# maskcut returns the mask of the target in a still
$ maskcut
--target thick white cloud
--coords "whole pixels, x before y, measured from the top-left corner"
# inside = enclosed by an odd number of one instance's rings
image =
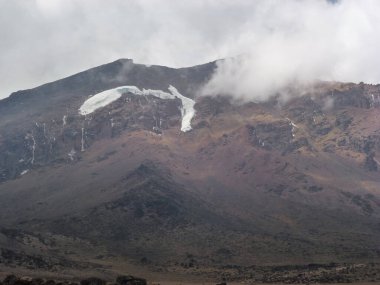
[[[0,98],[8,96],[13,91],[28,88],[69,75],[76,72],[120,58],[132,58],[137,62],[178,67],[194,65],[221,58],[241,55],[237,60],[229,60],[220,64],[219,70],[205,91],[209,93],[221,93],[230,90],[243,99],[260,99],[291,81],[307,81],[315,78],[354,81],[380,82],[380,58],[377,54],[380,47],[379,33],[380,29],[380,2],[376,0],[342,0],[334,5],[322,0],[191,0],[112,0],[108,1],[98,0],[0,0]]]
[[[219,62],[217,73],[203,90],[204,94],[215,94],[228,93],[238,99],[247,100],[264,100],[270,95],[281,90],[290,84],[294,85],[303,86],[316,79],[376,83],[380,83],[380,58],[378,54],[380,46],[380,40],[378,36],[380,32],[380,1],[370,0],[343,0],[334,5],[326,1],[306,0],[302,1],[261,1],[253,13],[249,27],[241,30],[237,44],[245,53],[239,57]]]

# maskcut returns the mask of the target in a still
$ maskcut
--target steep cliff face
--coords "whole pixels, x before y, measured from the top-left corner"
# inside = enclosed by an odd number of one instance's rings
[[[183,69],[138,65],[129,60],[120,60],[34,89],[17,92],[0,103],[0,222],[3,226],[0,246],[7,256],[19,256],[23,252],[32,260],[48,260],[43,268],[89,267],[118,266],[127,260],[141,266],[164,267],[170,270],[230,265],[309,263],[379,261],[380,178],[378,171],[380,156],[380,86],[359,84],[319,82],[301,94],[294,90],[287,101],[275,96],[266,102],[237,104],[225,96],[199,97],[196,92],[213,74],[215,63]],[[126,89],[109,102],[97,101],[102,106],[83,115],[78,111],[91,96],[121,86],[135,86]],[[191,119],[191,129],[182,129],[185,99],[194,100],[195,115]],[[171,84],[179,91],[176,96],[168,89]],[[42,248],[42,253],[35,252],[35,245]],[[10,243],[12,234],[18,242]],[[143,89],[156,91],[143,93]],[[12,257],[8,264],[16,263]]]

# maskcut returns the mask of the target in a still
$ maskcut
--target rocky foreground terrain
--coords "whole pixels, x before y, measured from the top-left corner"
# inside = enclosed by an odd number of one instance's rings
[[[213,281],[221,280],[221,284],[226,284],[230,283],[235,284],[239,283],[254,284],[270,283],[281,284],[315,284],[356,283],[365,284],[363,283],[376,284],[380,282],[380,264],[359,264],[355,265],[343,264],[332,264],[323,265],[321,264],[312,264],[299,266],[259,266],[245,267],[227,266],[207,275],[202,275],[203,279],[203,284],[206,279],[210,284]],[[69,279],[57,279],[34,277],[18,277],[14,275],[6,275],[0,284],[5,285],[104,285],[108,284],[121,285],[132,285],[165,284],[165,281],[145,280],[147,279],[131,276],[118,276],[115,282],[109,280],[96,277],[85,278],[80,280],[76,276]],[[183,282],[186,283],[191,283],[192,277]]]
[[[265,102],[236,102],[224,93],[217,96],[199,96],[199,90],[211,77],[216,67],[215,63],[180,69],[136,64],[129,60],[119,60],[33,89],[16,92],[0,102],[0,267],[9,273],[16,269],[82,276],[83,272],[95,272],[106,276],[127,271],[132,274],[143,273],[200,275],[218,279],[223,271],[233,279],[245,278],[260,282],[333,282],[363,280],[378,280],[378,264],[380,260],[380,161],[380,86],[376,85],[330,82],[319,82],[303,88],[288,88],[286,101],[279,93]],[[181,128],[183,100],[123,92],[118,99],[84,116],[78,110],[94,94],[125,85],[145,89],[167,91],[171,84],[180,94],[194,101],[195,116],[191,119],[191,129],[184,132]]]
[[[14,275],[7,275],[0,283],[6,285],[59,285],[57,284],[64,285],[106,285],[107,281],[100,278],[94,277],[87,278],[83,279],[78,282],[71,280],[70,281],[66,280],[58,280],[37,278],[27,277],[18,277]],[[145,279],[128,275],[129,276],[124,275],[116,277],[116,282],[112,282],[112,284],[119,285],[145,285],[148,283]]]

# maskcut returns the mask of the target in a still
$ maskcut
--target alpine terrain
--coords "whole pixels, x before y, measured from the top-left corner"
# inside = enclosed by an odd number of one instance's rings
[[[376,85],[318,81],[306,88],[289,88],[286,101],[280,94],[264,102],[237,102],[224,94],[217,96],[199,95],[202,87],[210,80],[217,66],[215,62],[187,68],[173,68],[135,64],[131,59],[121,59],[33,89],[15,92],[0,102],[0,266],[1,272],[38,272],[42,274],[65,276],[91,274],[102,276],[114,276],[125,271],[142,276],[205,276],[218,279],[221,272],[232,279],[242,278],[265,281],[284,281],[268,275],[272,269],[287,271],[288,276],[295,270],[342,270],[348,274],[353,270],[361,270],[365,280],[380,280],[379,271],[371,273],[380,261],[380,86]]]

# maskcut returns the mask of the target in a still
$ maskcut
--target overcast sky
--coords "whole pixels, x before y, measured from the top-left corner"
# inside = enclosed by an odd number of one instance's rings
[[[241,98],[259,98],[293,80],[311,80],[315,78],[332,80],[380,82],[380,0],[341,0],[334,4],[323,0],[149,0],[0,0],[0,98],[8,96],[11,92],[32,87],[76,73],[85,69],[121,58],[131,58],[140,63],[165,65],[175,67],[189,66],[227,57],[241,55],[240,60],[227,61],[219,66],[218,73],[206,88],[206,92],[217,93],[227,88]]]

